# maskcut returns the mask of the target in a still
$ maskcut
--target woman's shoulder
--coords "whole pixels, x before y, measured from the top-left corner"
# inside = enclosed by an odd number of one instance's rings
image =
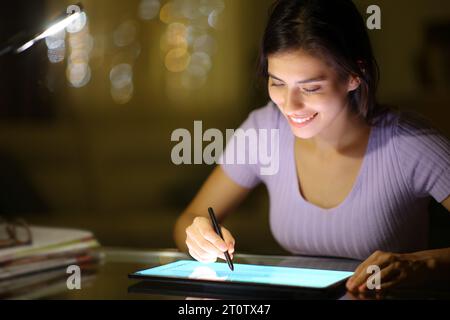
[[[404,169],[409,167],[413,170],[419,162],[430,164],[435,164],[439,163],[440,167],[450,167],[450,141],[448,137],[425,116],[415,111],[394,109],[387,112],[378,120],[377,125],[380,129],[380,133],[376,136],[380,145],[384,145],[398,157],[399,163]]]
[[[440,130],[428,119],[424,116],[414,111],[401,111],[391,115],[393,130],[393,150],[397,157],[399,170],[402,174],[410,189],[417,197],[432,195],[439,203],[448,196],[450,186],[449,182],[450,174],[450,141],[446,135]]]
[[[398,111],[392,113],[391,116],[393,120],[395,138],[404,143],[407,141],[419,147],[420,146],[426,147],[437,143],[449,151],[450,146],[450,142],[447,136],[436,126],[433,123],[430,119],[415,111],[408,110]]]
[[[442,140],[449,140],[446,136],[439,128],[434,125],[432,121],[416,111],[409,110],[389,109],[376,119],[375,126],[383,128],[385,130],[390,130],[395,139],[400,140],[417,141],[433,140],[437,139]]]

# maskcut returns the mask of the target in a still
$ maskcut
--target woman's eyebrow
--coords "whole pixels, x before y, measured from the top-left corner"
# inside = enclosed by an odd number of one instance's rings
[[[319,76],[317,77],[311,78],[299,81],[296,82],[299,84],[301,84],[315,82],[326,80],[326,77],[324,76]],[[284,82],[283,80],[277,77],[270,73],[268,73],[269,77],[273,78],[282,82]]]

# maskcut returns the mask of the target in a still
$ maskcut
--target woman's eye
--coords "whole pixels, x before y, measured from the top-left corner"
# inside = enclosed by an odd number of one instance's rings
[[[271,86],[276,87],[280,87],[284,85],[281,83],[272,83]]]
[[[303,88],[303,91],[306,93],[312,93],[316,92],[320,90],[320,87],[316,87],[312,88]]]

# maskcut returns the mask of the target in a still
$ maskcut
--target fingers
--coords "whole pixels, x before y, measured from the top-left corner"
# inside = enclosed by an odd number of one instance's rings
[[[205,263],[213,263],[217,261],[217,257],[210,256],[203,254],[197,252],[196,249],[192,248],[189,248],[189,253],[191,256],[191,257],[200,262]]]
[[[381,252],[377,251],[373,253],[373,254],[357,267],[355,271],[353,276],[347,281],[347,289],[350,291],[359,291],[359,290],[365,283],[367,276],[366,269],[367,271],[367,266],[368,266],[374,263],[377,259]]]
[[[202,251],[206,252],[209,255],[221,258],[221,259],[225,259],[225,257],[223,251],[219,250],[216,246],[201,236],[195,236],[197,237],[193,237],[193,240],[198,247]]]
[[[384,268],[379,271],[381,272],[374,274],[368,276],[374,276],[379,277],[379,287],[375,287],[376,290],[379,291],[383,290],[383,288],[392,287],[398,282],[398,279],[397,279],[400,274],[400,264],[399,262],[395,262],[388,265]],[[364,292],[368,291],[368,289],[367,285],[363,285],[362,291],[360,287],[360,292]],[[389,285],[387,286],[383,286],[384,283],[389,283]]]
[[[388,281],[393,278],[398,274],[398,264],[395,262],[396,258],[394,254],[376,251],[365,261],[356,269],[354,274],[347,282],[346,286],[349,291],[357,291],[362,292],[366,291],[367,287],[366,283],[368,278],[375,275],[368,272],[368,266],[374,265],[380,268],[380,273],[378,276],[381,281]]]
[[[400,264],[396,262],[395,262],[382,269],[380,273],[381,284],[385,282],[387,282],[397,278],[400,274]]]
[[[213,254],[209,253],[198,246],[194,243],[192,239],[187,239],[186,242],[188,246],[190,255],[195,259],[201,262],[205,263],[209,263],[216,262],[217,260],[217,256]]]
[[[367,275],[367,268],[371,265],[376,265],[381,268],[385,266],[386,264],[387,259],[386,259],[389,254],[378,250],[379,251],[376,251],[368,258],[362,263],[361,263],[355,271],[353,278],[352,276],[352,281],[357,282],[355,281],[360,278],[357,278],[361,276]]]
[[[229,252],[231,258],[233,258],[234,246],[235,242],[229,231],[222,227],[223,239],[215,232],[208,218],[198,217],[194,220],[193,224],[186,229],[186,244],[192,257],[197,260],[203,262],[215,262],[217,258],[226,259],[224,252]]]
[[[376,251],[357,267],[352,277],[347,281],[346,286],[349,291],[358,291],[359,287],[365,282],[365,279],[367,267],[369,265],[374,261],[379,254],[379,253],[380,252]]]
[[[395,287],[399,286],[406,277],[406,275],[405,274],[400,272],[397,277],[393,280],[392,281],[384,282],[381,285],[381,289],[382,291],[386,291]]]
[[[209,219],[203,218],[204,217],[199,217],[194,220],[193,226],[194,225],[195,225],[197,230],[198,230],[202,237],[204,238],[214,245],[219,251],[223,252],[227,251],[227,246],[224,240],[217,234],[213,228]]]
[[[399,286],[406,277],[406,273],[402,270],[401,263],[399,262],[395,262],[386,268],[382,270],[381,280],[381,286],[380,290],[387,290]]]
[[[201,259],[211,260],[211,256],[217,258],[217,257],[224,258],[223,252],[221,251],[211,243],[204,238],[195,228],[191,228],[186,230],[187,236],[186,243],[188,246],[188,248],[193,248],[195,252],[200,255]]]
[[[231,234],[228,230],[222,227],[221,229],[224,237],[225,242],[227,246],[229,254],[231,255],[234,253],[235,249],[235,240]]]

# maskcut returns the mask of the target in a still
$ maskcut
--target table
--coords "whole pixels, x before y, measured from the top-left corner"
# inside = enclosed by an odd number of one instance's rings
[[[3,298],[22,299],[59,299],[70,300],[74,299],[93,300],[103,299],[138,300],[168,300],[222,298],[218,296],[187,294],[177,294],[165,292],[137,293],[128,291],[140,281],[133,279],[129,279],[127,275],[133,272],[162,264],[173,262],[182,259],[191,259],[189,256],[174,249],[156,250],[142,250],[122,248],[98,248],[102,258],[98,264],[92,265],[82,269],[81,276],[81,289],[68,290],[67,280],[70,275],[63,269],[54,270],[28,276],[26,278],[35,280],[35,284],[23,291],[17,290],[11,295],[3,293]],[[293,267],[316,268],[347,271],[353,271],[361,261],[335,258],[300,256],[275,256],[243,254],[236,254],[233,260],[237,263],[245,263]],[[384,299],[450,299],[450,291],[398,290],[382,297]],[[344,300],[367,299],[381,298],[372,296],[356,297],[349,293],[344,289],[333,298]],[[20,279],[13,283],[20,283]],[[225,296],[224,298],[234,298]]]

